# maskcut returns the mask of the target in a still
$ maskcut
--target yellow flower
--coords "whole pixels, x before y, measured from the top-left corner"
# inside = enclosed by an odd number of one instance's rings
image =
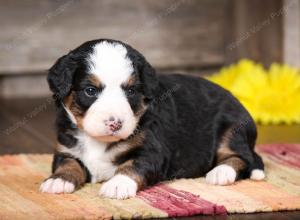
[[[237,64],[221,70],[220,73],[207,78],[226,88],[236,96],[247,109],[255,120],[264,124],[274,124],[285,123],[289,124],[296,123],[300,123],[300,73],[298,69],[290,67],[286,65],[272,64],[268,71],[264,70],[262,66],[248,60],[242,60]]]
[[[258,64],[256,64],[252,61],[251,60],[243,59],[237,64],[226,67],[221,69],[220,72],[208,77],[208,79],[216,83],[229,90],[235,85],[236,80],[240,77],[245,74],[249,74],[259,72],[264,72],[264,70],[262,66]]]

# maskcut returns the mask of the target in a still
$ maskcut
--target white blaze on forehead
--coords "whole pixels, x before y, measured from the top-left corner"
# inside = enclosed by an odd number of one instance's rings
[[[93,51],[89,56],[87,60],[89,65],[89,74],[95,74],[99,78],[104,85],[119,85],[127,81],[130,76],[133,72],[133,68],[131,60],[127,56],[127,49],[123,45],[116,43],[110,43],[106,41],[102,41],[104,42],[99,43],[94,46]]]

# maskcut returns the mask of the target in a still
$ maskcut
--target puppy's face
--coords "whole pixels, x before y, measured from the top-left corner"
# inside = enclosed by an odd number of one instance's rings
[[[147,76],[152,75],[150,78],[155,77],[153,69],[150,66],[138,52],[122,43],[113,41],[100,40],[88,45],[83,45],[71,52],[72,54],[71,58],[72,62],[65,64],[69,70],[72,69],[72,79],[70,88],[66,95],[62,99],[66,111],[71,121],[88,134],[104,142],[113,142],[128,138],[134,131],[138,123],[139,119],[146,109],[146,105],[145,101],[149,95],[149,88],[144,84],[155,84],[154,80],[147,82]],[[51,70],[50,70],[48,79],[51,89]],[[73,68],[68,65],[76,65]],[[148,73],[150,69],[153,73]]]

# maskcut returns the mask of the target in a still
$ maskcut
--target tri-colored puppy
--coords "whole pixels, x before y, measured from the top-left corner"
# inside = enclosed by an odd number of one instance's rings
[[[254,151],[254,147],[257,135],[255,124],[249,114],[241,104],[227,91],[205,79],[174,74],[170,75],[159,75],[140,53],[125,43],[118,41],[106,39],[100,39],[87,42],[60,58],[49,71],[48,81],[55,98],[57,107],[57,135],[58,143],[54,157],[52,170],[53,174],[43,182],[40,188],[42,192],[53,193],[71,193],[87,182],[103,182],[99,194],[105,197],[123,199],[135,196],[137,191],[161,181],[177,178],[191,178],[206,175],[206,181],[210,184],[224,185],[231,184],[241,178],[249,178],[259,180],[264,178],[264,166],[262,160]]]

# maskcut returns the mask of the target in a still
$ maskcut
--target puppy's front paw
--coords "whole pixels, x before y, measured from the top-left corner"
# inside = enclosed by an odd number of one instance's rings
[[[40,191],[46,193],[51,193],[55,194],[64,193],[70,193],[74,192],[75,188],[75,185],[72,183],[64,180],[60,178],[49,178],[42,183],[40,187]]]
[[[100,190],[99,195],[105,197],[115,199],[126,199],[135,196],[137,191],[137,184],[133,179],[126,175],[118,174],[117,175],[113,177],[108,181],[103,184]]]
[[[225,164],[223,164],[216,167],[206,174],[206,182],[210,184],[217,185],[228,185],[234,183],[237,175],[236,171],[230,166]]]

